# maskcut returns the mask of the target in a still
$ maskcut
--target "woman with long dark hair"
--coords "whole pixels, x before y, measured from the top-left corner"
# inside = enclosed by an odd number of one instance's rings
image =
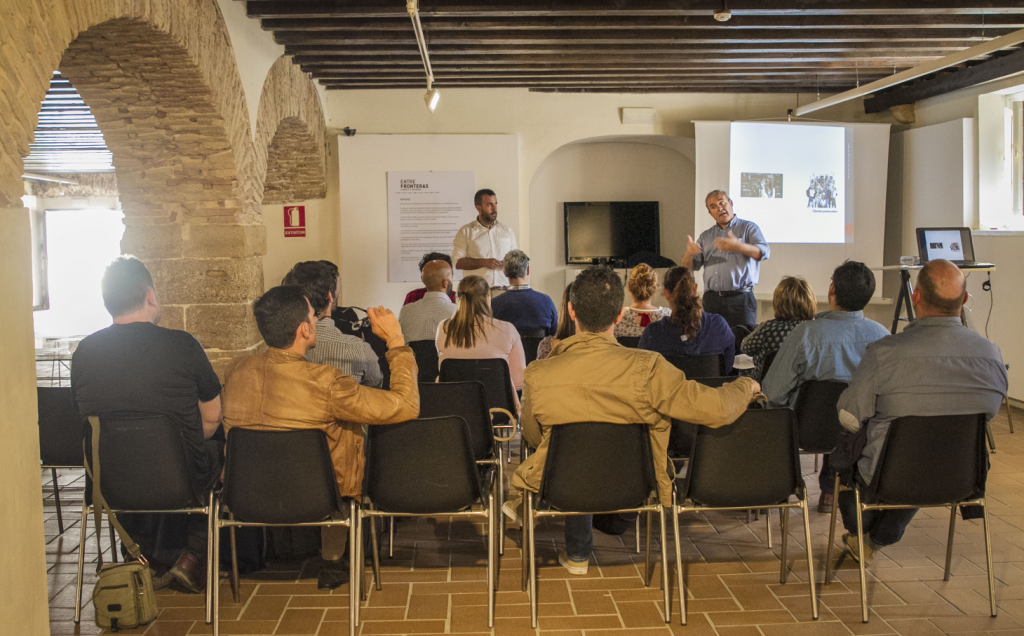
[[[568,314],[568,304],[572,283],[570,283],[565,289],[558,311],[559,319],[556,333],[552,336],[548,336],[541,340],[538,346],[536,359],[539,360],[546,358],[554,347],[562,340],[575,335],[576,331],[574,322]]]
[[[525,365],[525,355],[520,335],[511,323],[492,318],[490,306],[490,287],[486,280],[478,275],[467,276],[459,283],[457,301],[458,308],[451,319],[441,322],[438,326],[435,342],[438,351],[439,363],[446,359],[480,359],[501,358],[508,362],[512,382],[517,390],[521,389]]]
[[[663,292],[672,309],[672,315],[646,326],[637,348],[655,351],[667,356],[690,356],[720,354],[724,356],[726,373],[731,372],[735,355],[735,336],[723,316],[704,312],[692,271],[686,267],[677,266],[670,269],[665,276]]]

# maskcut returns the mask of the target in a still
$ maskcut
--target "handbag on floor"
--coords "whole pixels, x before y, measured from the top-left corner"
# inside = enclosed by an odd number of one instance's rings
[[[103,564],[101,552],[99,556],[98,579],[92,594],[96,624],[102,628],[109,628],[116,633],[120,628],[128,629],[151,623],[157,617],[157,607],[149,564],[141,554],[139,547],[125,531],[103,498],[100,489],[100,474],[99,449],[100,423],[98,417],[92,415],[89,419],[92,430],[92,467],[86,461],[86,469],[92,481],[92,494],[97,536],[101,533],[101,514],[105,512],[133,560],[128,562]]]

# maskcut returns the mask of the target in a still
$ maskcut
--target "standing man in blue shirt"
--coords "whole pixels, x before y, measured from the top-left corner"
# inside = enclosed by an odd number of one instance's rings
[[[703,305],[704,311],[722,315],[731,327],[756,324],[757,304],[752,289],[758,282],[760,261],[769,258],[770,249],[759,228],[755,223],[737,218],[733,211],[733,203],[725,191],[715,190],[706,195],[705,204],[716,225],[703,232],[695,242],[689,235],[686,251],[681,260],[681,265],[695,271],[705,267]]]

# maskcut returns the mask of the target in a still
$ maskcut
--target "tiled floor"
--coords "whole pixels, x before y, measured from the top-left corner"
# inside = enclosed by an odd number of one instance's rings
[[[802,525],[796,512],[790,520],[790,576],[787,585],[779,585],[780,552],[778,514],[773,515],[775,548],[767,549],[764,519],[747,525],[745,513],[713,513],[682,517],[684,571],[689,589],[689,626],[679,627],[676,600],[672,625],[662,621],[658,570],[649,589],[642,584],[643,556],[635,553],[632,530],[620,538],[595,533],[595,556],[588,576],[572,577],[555,562],[562,531],[558,521],[545,521],[536,531],[544,563],[540,569],[540,634],[564,636],[683,633],[701,636],[791,636],[979,634],[1024,636],[1024,411],[1014,411],[1021,432],[1011,436],[1003,413],[993,422],[998,451],[990,457],[989,493],[999,617],[989,618],[981,521],[958,521],[951,581],[941,581],[949,514],[944,508],[920,512],[899,544],[886,549],[870,566],[871,623],[861,624],[857,572],[849,558],[842,563],[838,582],[820,588],[820,621],[811,621]],[[383,590],[371,589],[362,613],[361,634],[531,634],[527,595],[520,591],[520,555],[517,530],[509,530],[501,571],[494,632],[487,629],[484,556],[486,549],[476,525],[419,519],[399,524],[393,559],[383,558]],[[233,603],[227,583],[222,583],[222,634],[292,634],[347,635],[347,585],[330,594],[316,591],[316,561],[273,563],[268,570],[243,580],[241,604]],[[88,600],[80,627],[72,624],[80,508],[71,500],[80,496],[81,480],[73,471],[63,471],[66,532],[59,537],[53,500],[47,499],[46,528],[52,634],[98,634]],[[120,631],[160,636],[212,633],[203,620],[203,596],[167,592],[159,597],[160,616],[145,629]],[[829,516],[812,512],[812,546],[818,582],[822,582]],[[812,457],[802,463],[814,504],[818,495]],[[88,561],[96,561],[95,542],[88,529]],[[95,577],[87,566],[86,600]]]

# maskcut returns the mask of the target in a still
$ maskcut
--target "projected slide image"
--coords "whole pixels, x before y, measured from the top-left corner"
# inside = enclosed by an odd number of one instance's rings
[[[783,174],[757,173],[741,173],[741,177],[740,198],[783,198]]]
[[[809,186],[806,192],[807,198],[807,207],[811,208],[816,212],[836,212],[838,193],[833,175],[829,174],[827,175],[812,175]]]
[[[846,242],[846,131],[840,126],[751,122],[733,122],[730,126],[729,187],[736,215],[757,224],[769,243],[810,243],[838,244]]]

